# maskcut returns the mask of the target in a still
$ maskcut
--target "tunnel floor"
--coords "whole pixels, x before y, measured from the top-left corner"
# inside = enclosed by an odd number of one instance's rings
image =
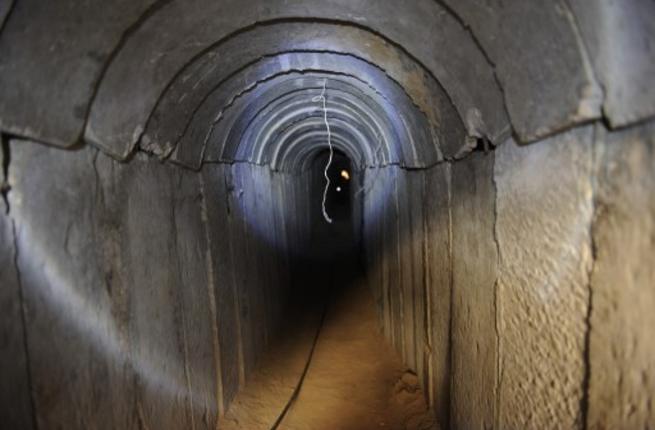
[[[324,325],[318,340],[312,361],[297,400],[292,406],[279,428],[291,430],[310,429],[430,429],[435,428],[433,416],[428,411],[415,375],[405,369],[398,356],[381,334],[371,295],[362,282],[351,286],[331,301]]]
[[[428,409],[416,375],[404,366],[399,356],[382,334],[372,295],[368,288],[360,265],[355,242],[349,232],[353,230],[347,222],[337,223],[314,239],[314,245],[320,252],[319,262],[313,262],[298,283],[307,294],[294,304],[282,336],[260,362],[256,371],[233,401],[219,424],[219,428],[232,429],[340,430],[393,429],[423,430],[439,428],[432,412]],[[303,370],[306,374],[299,386]],[[296,397],[290,402],[295,389]]]

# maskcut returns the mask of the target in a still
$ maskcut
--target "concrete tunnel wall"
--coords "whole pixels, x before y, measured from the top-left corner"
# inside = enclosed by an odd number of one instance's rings
[[[130,428],[142,421],[155,428],[183,428],[194,422],[210,428],[253,370],[257,359],[276,337],[288,297],[295,290],[291,280],[292,262],[306,251],[308,215],[293,194],[306,194],[301,181],[243,164],[209,166],[201,172],[186,171],[139,155],[128,164],[120,164],[90,147],[70,153],[28,142],[12,142],[11,217],[2,217],[5,266],[2,271],[5,349],[3,353],[3,380],[16,380],[3,388],[3,418],[15,428],[29,428],[34,416],[40,427],[104,425],[108,428]],[[46,188],[33,172],[37,170],[51,178]],[[259,181],[260,186],[247,188],[243,181]],[[267,237],[253,227],[266,224]],[[28,356],[30,367],[15,358]],[[49,208],[60,208],[55,217]]]
[[[0,124],[6,212],[0,218],[0,273],[2,317],[2,421],[14,428],[185,428],[213,428],[280,328],[297,261],[311,255],[310,238],[317,211],[311,196],[311,158],[326,147],[321,108],[315,99],[325,81],[335,146],[349,156],[364,186],[359,198],[366,274],[377,303],[384,333],[420,379],[443,428],[648,428],[654,425],[653,317],[655,274],[650,264],[655,254],[655,162],[654,145],[655,7],[648,0],[535,2],[419,1],[191,1],[45,2],[18,0],[0,2]]]

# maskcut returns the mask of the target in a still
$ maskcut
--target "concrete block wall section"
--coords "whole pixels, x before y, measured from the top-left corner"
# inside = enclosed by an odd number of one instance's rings
[[[655,226],[655,142],[652,122],[623,131],[608,132],[602,124],[582,126],[530,145],[518,145],[510,139],[490,154],[476,153],[456,163],[444,163],[428,170],[408,171],[393,167],[367,172],[366,182],[374,182],[364,199],[366,264],[369,282],[377,303],[384,332],[428,389],[430,400],[444,428],[545,428],[555,423],[563,428],[645,428],[654,423],[652,357],[655,353],[649,309],[654,305],[655,274],[648,263],[655,252],[653,233]],[[415,283],[402,275],[408,269],[423,277]]]
[[[14,240],[14,226],[12,221],[2,213],[0,217],[0,290],[0,334],[2,355],[0,353],[0,378],[3,382],[0,386],[0,404],[12,406],[0,408],[0,421],[8,428],[32,428],[34,424],[31,412],[30,380],[28,370],[28,359],[25,344],[25,335],[23,321],[23,309],[21,300],[20,281],[16,267],[16,250]]]
[[[28,142],[11,141],[10,212],[0,214],[0,268],[2,319],[0,333],[4,343],[1,369],[5,383],[1,391],[3,422],[15,428],[30,427],[33,416],[39,428],[53,428],[63,423],[104,428],[214,428],[217,417],[246,381],[260,355],[273,338],[287,295],[290,259],[284,245],[263,241],[254,228],[258,223],[284,237],[283,244],[300,240],[288,236],[292,222],[304,220],[287,216],[295,207],[275,207],[280,215],[271,218],[270,199],[263,198],[285,178],[271,172],[267,167],[208,165],[200,173],[180,169],[141,155],[124,165],[89,147],[71,152]],[[259,181],[257,187],[241,188],[230,182],[236,177]],[[43,186],[35,170],[49,178],[48,188]],[[286,194],[281,201],[291,202],[294,197]]]
[[[494,218],[495,190],[492,182],[494,154],[475,153],[472,157],[452,166],[452,282],[451,335],[452,339],[451,362],[451,425],[455,428],[488,428],[494,426],[495,391],[497,382],[497,341],[495,320],[496,308],[495,285],[497,274],[497,250],[494,238]]]
[[[1,30],[3,26],[7,16],[12,8],[13,6],[14,0],[8,0],[3,2],[0,6],[0,30]]]
[[[556,421],[564,428],[579,428],[582,423],[585,371],[585,340],[589,307],[589,275],[592,263],[590,230],[593,214],[593,125],[565,133],[531,146],[521,148],[511,141],[497,149],[494,177],[497,188],[496,236],[500,255],[497,291],[498,310],[496,316],[499,335],[499,365],[497,425],[501,428],[519,427],[542,428]]]
[[[451,276],[450,253],[450,164],[441,164],[429,170],[406,171],[393,166],[367,172],[364,178],[365,196],[363,200],[365,263],[368,277],[379,311],[382,329],[408,365],[416,371],[441,419],[449,415],[450,375],[450,282]],[[417,209],[422,201],[424,206]]]
[[[44,141],[60,146],[71,146],[80,138],[97,84],[108,61],[126,29],[135,24],[151,5],[156,4],[156,0],[123,0],[110,4],[96,1],[83,3],[73,0],[66,0],[60,3],[42,3],[38,1],[28,0],[11,2],[3,1],[0,7],[0,25],[5,6],[10,6],[8,18],[1,28],[0,51],[4,52],[1,61],[3,98],[0,104],[8,108],[1,116],[0,123],[4,131],[9,131],[26,138]],[[55,85],[36,88],[32,83],[41,80],[45,76]],[[10,99],[16,104],[9,109]],[[89,19],[92,15],[103,19]]]
[[[598,128],[594,157],[598,171],[594,195],[595,217],[592,226],[594,261],[590,282],[591,303],[588,340],[588,413],[587,424],[589,429],[616,428],[650,428],[655,422],[655,338],[652,332],[655,322],[655,269],[652,262],[655,251],[655,124],[652,123],[619,132],[608,133],[602,128]]]
[[[426,275],[425,282],[431,288],[425,288],[427,331],[427,341],[426,350],[428,357],[425,387],[430,395],[429,403],[442,418],[443,423],[448,423],[450,415],[450,393],[451,335],[450,331],[452,294],[451,289],[452,272],[451,195],[451,165],[443,163],[425,172],[424,200],[425,228]]]

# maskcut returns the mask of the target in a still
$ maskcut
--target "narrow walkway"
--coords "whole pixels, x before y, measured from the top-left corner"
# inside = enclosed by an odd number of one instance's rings
[[[438,428],[431,412],[426,411],[426,405],[416,377],[403,366],[398,356],[381,334],[371,295],[361,280],[349,278],[350,285],[334,285],[341,288],[332,298],[313,358],[299,395],[279,427],[285,430],[343,430],[398,429],[425,430]],[[342,274],[347,271],[335,270],[336,273]]]
[[[219,423],[221,430],[270,430],[291,398],[306,365],[315,340],[314,350],[305,378],[298,394],[279,424],[277,430],[435,430],[439,429],[432,412],[428,410],[416,376],[403,365],[399,356],[382,334],[372,297],[357,263],[357,248],[350,224],[337,222],[315,239],[316,249],[324,254],[316,261],[331,261],[305,267],[297,294],[300,298],[293,311],[286,316],[288,328],[265,357],[260,362],[256,371],[236,397]],[[317,328],[322,315],[326,311],[325,318],[317,338]]]

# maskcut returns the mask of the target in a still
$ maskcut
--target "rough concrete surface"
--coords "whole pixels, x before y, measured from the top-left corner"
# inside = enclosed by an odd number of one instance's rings
[[[655,4],[648,0],[633,0],[622,2],[607,0],[601,0],[590,2],[582,0],[569,0],[582,38],[598,78],[604,90],[603,112],[612,126],[617,127],[625,126],[655,116],[655,87],[651,84],[655,71],[655,19]]]
[[[450,425],[454,428],[489,428],[494,426],[497,383],[497,352],[496,306],[497,250],[494,238],[494,222],[495,193],[493,181],[494,154],[475,153],[470,157],[452,166],[452,258],[453,270],[451,322],[452,347],[451,376],[451,406]]]
[[[590,366],[587,428],[596,430],[616,428],[635,429],[653,428],[655,424],[655,339],[653,332],[655,325],[655,270],[653,264],[655,249],[655,125],[651,123],[631,130],[607,133],[599,125],[597,159],[599,167],[597,190],[595,197],[596,216],[593,228],[593,239],[596,258],[591,280],[592,306],[590,323],[589,356]]]
[[[82,133],[90,103],[106,62],[124,33],[155,0],[122,0],[109,3],[102,0],[43,2],[36,0],[22,0],[16,2],[7,21],[3,26],[0,41],[0,128],[20,136],[61,146],[69,146],[75,143]]]
[[[0,4],[0,30],[2,30],[2,28],[6,20],[6,19],[12,8],[14,3],[14,0],[7,0]]]
[[[0,320],[0,378],[0,404],[4,405],[0,409],[0,421],[8,428],[30,428],[34,425],[33,420],[32,400],[30,396],[30,380],[25,339],[25,333],[23,321],[22,296],[19,274],[16,269],[16,250],[14,244],[14,233],[12,220],[4,211],[0,211]]]
[[[479,0],[454,0],[447,1],[471,29],[490,60],[493,64],[504,94],[507,109],[514,129],[522,141],[533,141],[571,125],[601,116],[602,92],[597,82],[587,54],[566,0],[556,0],[545,2],[538,0],[530,0],[503,2],[491,2]]]
[[[16,227],[18,255],[17,267],[20,272],[25,316],[26,347],[30,358],[29,367],[36,425],[42,428],[68,422],[95,422],[99,419],[108,427],[135,428],[134,401],[128,396],[134,393],[134,381],[130,366],[125,365],[124,333],[120,327],[122,310],[119,288],[112,290],[110,269],[121,262],[115,260],[107,262],[106,273],[100,247],[95,246],[101,235],[93,228],[98,216],[96,209],[96,180],[93,168],[95,151],[88,149],[72,153],[45,147],[35,143],[15,140],[10,142],[12,163],[9,178],[12,188],[10,195],[11,215]],[[49,178],[47,188],[43,185],[33,171],[37,171]],[[95,390],[102,384],[103,390]]]
[[[445,154],[453,156],[463,143],[463,127],[456,111],[442,88],[433,77],[402,50],[387,43],[379,36],[357,27],[324,23],[280,22],[258,26],[241,33],[204,53],[184,68],[161,96],[149,119],[141,145],[161,154],[175,146],[183,134],[182,144],[174,154],[175,159],[188,163],[200,156],[203,140],[213,121],[224,108],[224,104],[236,97],[244,98],[243,88],[250,94],[255,84],[260,85],[274,74],[292,70],[322,70],[352,75],[374,87],[386,87],[384,94],[394,105],[394,85],[399,84],[421,111],[425,113],[433,127]],[[405,119],[410,122],[419,121],[421,116],[406,114]],[[332,46],[333,53],[322,52],[323,46]],[[202,137],[194,139],[188,134],[194,134],[197,128]],[[396,109],[403,111],[402,103],[398,103]],[[321,57],[332,59],[328,63]],[[353,72],[353,63],[357,66]]]
[[[238,300],[234,299],[235,289],[232,279],[270,271],[271,264],[257,238],[246,239],[232,226],[228,235],[215,223],[207,230],[207,216],[218,217],[228,201],[227,189],[213,186],[214,182],[228,184],[222,169],[202,176],[206,182],[203,188],[198,173],[178,169],[140,155],[128,164],[120,164],[90,148],[69,152],[22,141],[11,141],[11,218],[15,221],[26,316],[26,335],[33,386],[35,416],[40,426],[48,427],[67,422],[100,423],[109,428],[133,428],[143,425],[159,428],[212,427],[219,411],[227,406],[266,345],[265,335],[273,330],[270,313],[281,307],[285,295],[262,299],[263,287],[277,288],[278,279],[268,276],[269,283],[250,281],[241,287]],[[249,266],[226,266],[215,259],[243,252]],[[236,196],[267,192],[270,182],[261,181],[262,191],[253,186],[229,191]],[[238,222],[254,234],[243,213],[236,212],[230,224]],[[250,345],[251,361],[245,368],[243,352],[232,345]],[[51,179],[47,188],[42,187],[33,172],[37,169]],[[228,324],[234,309],[240,309],[240,323]],[[16,299],[10,299],[8,311],[18,309]],[[12,283],[6,294],[14,295],[17,287]],[[58,208],[55,217],[49,208]],[[161,264],[169,270],[158,270]]]
[[[450,391],[450,329],[451,307],[451,283],[452,277],[450,211],[451,164],[442,164],[425,172],[424,207],[425,218],[426,265],[426,299],[429,343],[428,352],[430,367],[428,380],[424,387],[431,386],[430,397],[432,406],[443,428],[449,427]]]
[[[561,428],[580,428],[582,421],[583,382],[586,369],[585,348],[589,295],[589,274],[592,264],[590,229],[593,211],[592,167],[593,127],[588,125],[535,144],[518,146],[511,140],[497,149],[494,176],[497,189],[497,212],[496,233],[499,250],[498,306],[499,360],[498,423],[498,428],[542,429],[555,424]]]
[[[118,157],[125,157],[144,129],[149,115],[165,87],[184,66],[196,56],[241,28],[252,26],[259,22],[306,17],[317,19],[357,22],[365,15],[364,26],[399,44],[437,77],[460,113],[460,117],[473,116],[474,121],[466,126],[474,134],[485,135],[493,140],[507,131],[507,119],[502,106],[502,96],[494,80],[491,68],[465,29],[437,3],[427,0],[421,0],[410,9],[397,2],[386,0],[371,8],[367,4],[341,0],[324,1],[308,4],[305,0],[260,2],[256,1],[225,1],[218,3],[207,0],[195,0],[190,3],[186,1],[173,1],[165,5],[150,17],[130,36],[108,69],[95,99],[86,133],[86,139]],[[430,34],[430,39],[415,39],[417,33]],[[162,32],[161,28],[175,28],[170,32]],[[393,19],[401,15],[404,19]]]

